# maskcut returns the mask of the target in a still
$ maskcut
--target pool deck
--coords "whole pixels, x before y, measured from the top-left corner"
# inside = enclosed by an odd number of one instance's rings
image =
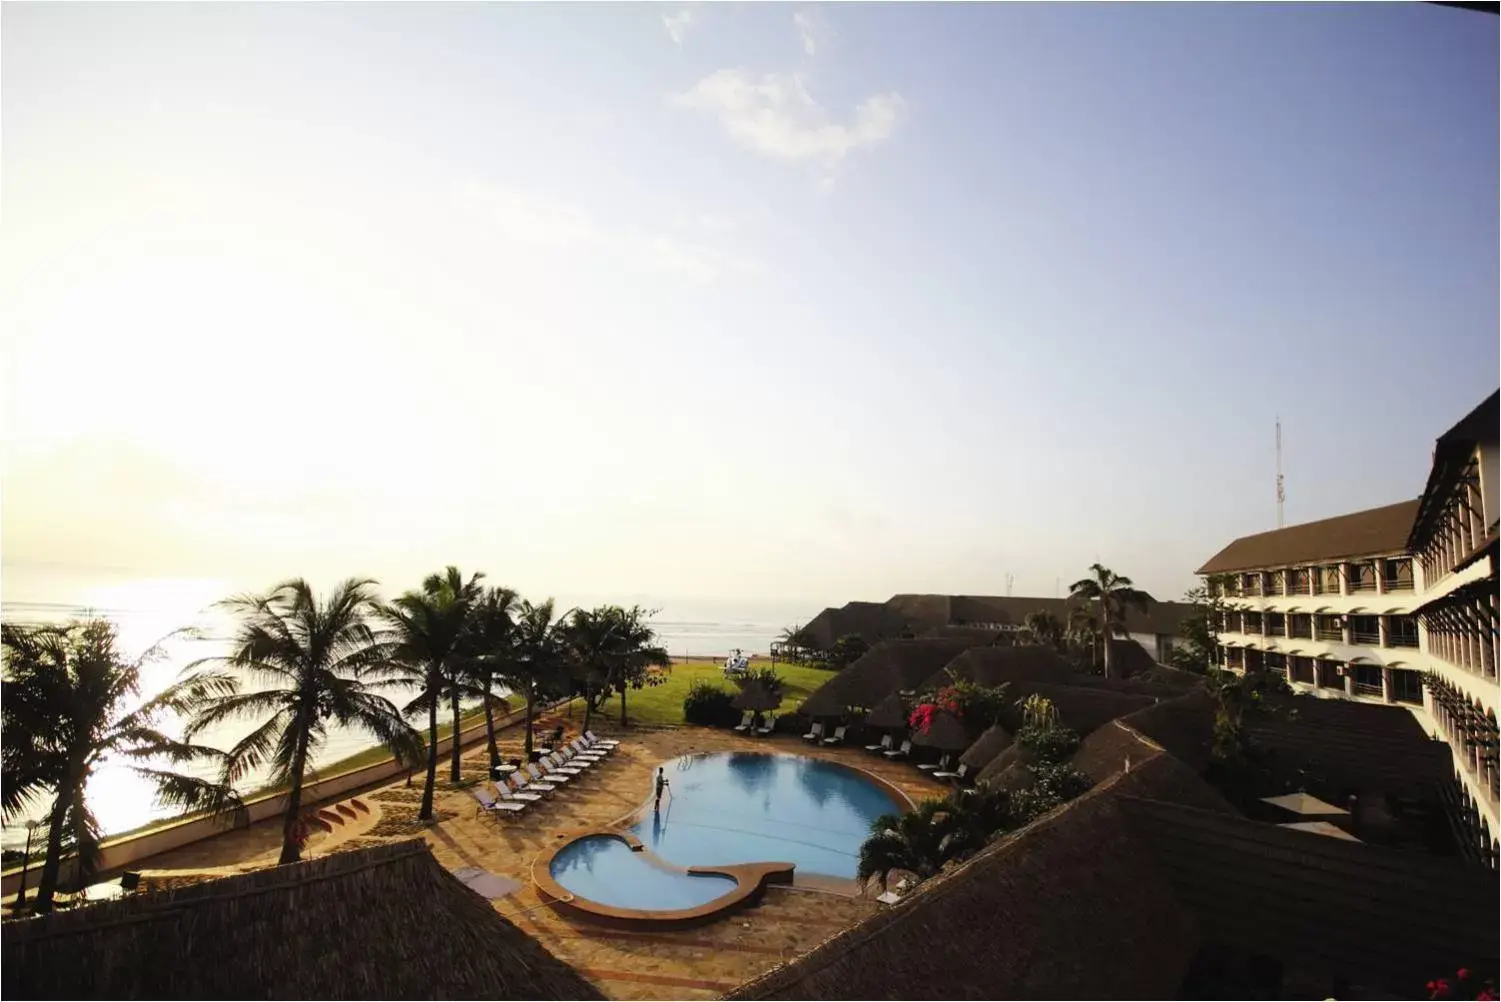
[[[600,720],[594,731],[623,742],[613,755],[539,806],[514,820],[477,816],[477,803],[468,791],[446,788],[447,763],[441,763],[435,805],[438,822],[425,828],[414,821],[422,781],[398,782],[359,796],[373,809],[370,815],[312,838],[308,849],[313,856],[421,835],[430,843],[437,859],[450,870],[476,866],[515,879],[523,889],[494,903],[495,909],[576,968],[612,999],[711,999],[778,964],[810,950],[882,907],[870,899],[820,890],[808,882],[789,887],[768,885],[759,902],[692,929],[640,931],[610,928],[553,910],[532,881],[532,864],[541,851],[580,831],[610,827],[640,808],[649,795],[653,773],[666,760],[694,752],[765,751],[809,755],[862,769],[916,801],[948,790],[907,763],[886,761],[853,747],[814,747],[796,737],[750,738],[729,731],[692,727],[618,730]],[[245,869],[274,864],[279,849],[280,823],[269,821],[155,857],[145,864],[149,870],[189,871],[233,866]],[[482,745],[465,750],[463,765],[466,778],[482,778],[486,756]],[[519,756],[519,734],[508,730],[500,743],[503,757]]]

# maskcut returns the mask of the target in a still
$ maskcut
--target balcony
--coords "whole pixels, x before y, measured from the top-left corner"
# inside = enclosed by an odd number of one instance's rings
[[[1344,632],[1342,628],[1338,627],[1329,627],[1321,626],[1316,629],[1316,639],[1323,641],[1335,643],[1344,643]]]
[[[1370,646],[1372,647],[1380,645],[1380,636],[1379,632],[1366,631],[1353,631],[1351,637],[1352,644],[1360,646]]]
[[[1355,681],[1352,687],[1354,694],[1358,696],[1373,697],[1378,699],[1383,697],[1383,688],[1381,684],[1374,684],[1366,682]]]
[[[1389,633],[1387,644],[1388,647],[1419,648],[1419,637],[1415,634],[1407,634]]]
[[[1360,578],[1352,578],[1349,584],[1349,589],[1351,593],[1365,592],[1374,592],[1377,590],[1375,577],[1362,577]]]
[[[1382,590],[1386,593],[1411,592],[1414,590],[1414,581],[1409,577],[1405,578],[1384,578],[1382,584]]]

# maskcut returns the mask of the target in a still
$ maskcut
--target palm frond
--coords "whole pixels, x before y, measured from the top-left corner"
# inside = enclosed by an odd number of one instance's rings
[[[248,809],[232,786],[187,775],[144,767],[131,767],[134,772],[152,781],[155,786],[157,805],[189,814],[206,814],[226,821],[236,827],[241,827],[249,823]]]

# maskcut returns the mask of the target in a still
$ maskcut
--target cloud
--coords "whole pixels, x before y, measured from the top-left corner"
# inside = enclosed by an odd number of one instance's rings
[[[814,18],[808,13],[800,11],[793,14],[793,23],[804,51],[807,55],[812,56],[817,55],[819,30],[815,25]]]
[[[583,207],[556,199],[490,185],[471,183],[463,190],[464,203],[482,214],[485,221],[503,236],[515,242],[555,250],[590,251],[700,283],[709,283],[725,275],[753,273],[757,267],[732,252],[701,242],[683,240],[668,234],[627,228],[611,228],[600,223]]]
[[[766,156],[789,161],[811,161],[832,168],[853,151],[871,148],[889,139],[907,115],[907,102],[895,91],[869,96],[855,107],[852,118],[845,122],[834,121],[826,110],[810,96],[799,74],[767,74],[757,80],[739,69],[722,69],[699,80],[690,91],[673,96],[672,102],[678,106],[713,115],[736,142]]]
[[[681,46],[685,39],[689,28],[696,22],[696,16],[692,8],[685,8],[674,14],[663,15],[662,20],[668,34],[675,44]]]

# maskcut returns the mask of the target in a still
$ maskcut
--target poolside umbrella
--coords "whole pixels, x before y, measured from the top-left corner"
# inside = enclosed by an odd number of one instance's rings
[[[984,769],[1012,743],[1012,735],[999,725],[995,724],[986,730],[964,753],[960,759],[961,763],[976,771]]]
[[[959,718],[945,710],[933,713],[927,731],[917,731],[912,738],[915,745],[935,748],[944,751],[958,751],[966,749],[971,743],[968,733]]]
[[[876,704],[864,718],[866,726],[885,729],[902,729],[908,726],[909,709],[899,692],[893,692]]]
[[[761,681],[753,680],[745,685],[734,699],[732,705],[738,710],[762,712],[774,710],[781,704],[781,695],[771,692]]]
[[[1309,816],[1347,815],[1349,811],[1321,800],[1307,793],[1300,792],[1279,796],[1263,798],[1263,802],[1285,809],[1295,814]]]

